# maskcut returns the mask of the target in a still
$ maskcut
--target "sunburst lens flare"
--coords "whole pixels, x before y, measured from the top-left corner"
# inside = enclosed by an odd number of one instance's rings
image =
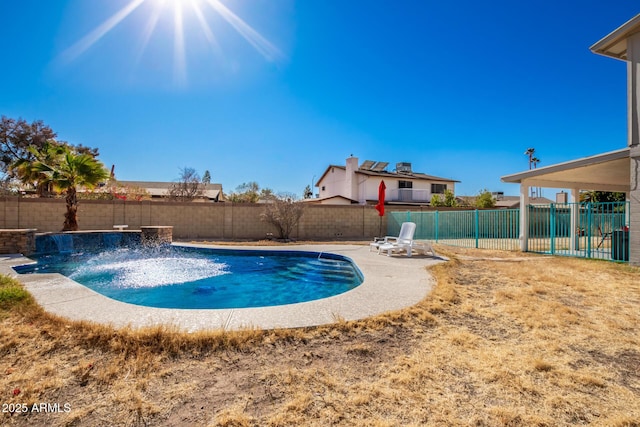
[[[217,12],[248,42],[262,55],[268,60],[274,62],[284,57],[284,55],[272,44],[249,25],[218,0],[206,0],[216,12]]]
[[[184,33],[182,11],[182,6],[180,1],[174,0],[174,24],[175,28],[174,39],[174,80],[177,85],[182,86],[186,84],[186,58],[184,37]]]
[[[73,61],[75,59],[91,47],[105,35],[114,28],[128,16],[143,3],[147,0],[132,0],[131,2],[105,21],[84,37],[62,53],[62,57],[69,61]]]
[[[195,13],[204,34],[207,40],[217,53],[220,53],[220,47],[214,34],[206,20],[206,19],[201,9],[197,3],[193,3],[193,9]]]
[[[163,16],[172,15],[173,39],[173,77],[174,83],[183,87],[187,81],[187,53],[189,46],[185,32],[191,32],[193,28],[200,28],[207,42],[213,49],[217,55],[221,55],[221,49],[211,25],[211,21],[207,19],[206,12],[201,6],[206,5],[227,23],[259,53],[268,61],[275,62],[285,58],[281,51],[219,0],[130,0],[126,5],[91,31],[70,47],[61,53],[60,58],[67,62],[71,62],[87,51],[134,12],[139,8],[141,12],[146,11],[151,13],[143,26],[141,37],[136,49],[135,60],[136,65],[140,62],[154,34],[162,29]],[[195,18],[200,26],[189,25],[188,19]],[[140,8],[144,4],[150,7]]]
[[[136,58],[136,64],[140,61],[143,53],[146,48],[157,25],[160,16],[161,8],[156,7],[153,12],[148,21],[145,27],[141,41]]]

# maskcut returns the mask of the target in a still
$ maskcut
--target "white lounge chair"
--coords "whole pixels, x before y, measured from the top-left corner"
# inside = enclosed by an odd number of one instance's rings
[[[413,251],[417,251],[420,252],[425,255],[429,252],[433,257],[438,256],[432,246],[431,242],[422,240],[421,241],[415,240],[411,242],[411,249],[413,249]]]
[[[402,224],[398,237],[391,236],[387,236],[381,239],[378,239],[370,244],[370,251],[374,248],[378,249],[378,254],[385,251],[389,257],[392,252],[406,251],[408,257],[412,256],[413,251],[419,251],[425,254],[430,253],[434,256],[436,256],[435,252],[432,247],[431,243],[427,241],[419,241],[413,240],[414,234],[415,234],[416,224],[412,222],[406,222]]]
[[[379,255],[382,250],[387,250],[390,256],[390,249],[404,247],[412,241],[415,232],[416,224],[411,222],[406,222],[401,225],[400,233],[398,237],[392,236],[387,236],[383,238],[376,238],[370,245],[370,251],[373,249],[377,249]]]
[[[373,249],[377,249],[380,254],[380,247],[386,245],[400,243],[406,243],[412,241],[415,232],[416,224],[412,222],[405,222],[401,224],[400,231],[398,237],[392,236],[386,236],[383,238],[375,238],[374,242],[370,243],[370,251]]]

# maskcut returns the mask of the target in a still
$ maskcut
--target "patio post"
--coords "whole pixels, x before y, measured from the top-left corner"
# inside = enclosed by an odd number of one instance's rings
[[[573,251],[579,251],[579,236],[578,232],[579,220],[579,189],[575,188],[570,190],[570,249]]]
[[[628,145],[631,147],[640,145],[640,61],[640,33],[635,33],[627,38],[627,82],[628,122]]]
[[[530,186],[523,181],[523,180],[520,185],[520,235],[519,233],[521,251],[525,252],[529,251],[528,250],[529,224],[529,190]]]
[[[628,144],[630,148],[630,191],[628,195],[629,201],[629,264],[640,266],[640,143],[640,33],[635,33],[627,38],[628,116]]]
[[[557,211],[555,203],[551,203],[549,207],[550,215],[549,231],[550,243],[550,251],[552,255],[555,254],[556,241],[556,237]]]

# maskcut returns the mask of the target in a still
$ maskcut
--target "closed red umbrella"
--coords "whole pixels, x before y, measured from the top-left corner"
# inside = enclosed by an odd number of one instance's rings
[[[384,216],[385,208],[384,210],[385,194],[386,186],[383,180],[380,184],[379,186],[378,203],[379,204],[375,205],[375,209],[379,211],[379,216]]]

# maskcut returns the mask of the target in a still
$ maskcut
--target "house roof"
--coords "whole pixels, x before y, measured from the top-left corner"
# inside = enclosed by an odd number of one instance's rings
[[[153,197],[161,197],[166,196],[171,188],[176,182],[131,181],[117,181],[119,185],[138,187],[143,189],[149,193]],[[203,195],[209,199],[214,199],[218,198],[222,190],[222,184],[201,184],[204,186],[203,191]]]
[[[500,199],[496,200],[495,205],[496,208],[506,208],[517,207],[520,203],[520,196],[502,196]],[[555,202],[545,197],[529,197],[529,204],[550,204]]]
[[[634,34],[640,32],[640,13],[590,47],[590,50],[594,53],[626,61],[627,59],[627,38]]]
[[[604,153],[579,159],[526,171],[501,177],[502,182],[513,183],[525,183],[531,186],[554,188],[575,188],[587,190],[612,191],[626,192],[630,191],[630,176],[629,147],[618,150]]]
[[[352,204],[357,204],[358,202],[359,201],[355,200],[339,195],[335,195],[333,196],[326,197],[320,198],[315,198],[303,199],[302,202],[307,203],[315,204],[319,204],[325,201],[333,199],[341,199],[347,201]]]
[[[440,177],[414,172],[388,172],[382,171],[380,172],[368,170],[357,170],[356,173],[369,176],[375,176],[415,180],[441,181],[444,182],[460,182],[460,181],[447,178]]]
[[[315,185],[315,187],[319,187],[319,184],[329,172],[332,168],[336,168],[344,170],[346,170],[346,168],[345,166],[335,165],[329,165],[325,171],[318,180]]]
[[[416,172],[414,173],[408,173],[402,172],[402,173],[382,171],[376,171],[359,169],[354,172],[363,175],[381,177],[395,178],[411,180],[421,180],[447,182],[460,182],[460,181],[448,178],[439,177]],[[346,170],[346,167],[341,165],[329,165],[325,171],[315,184],[316,188],[329,172],[333,168],[344,170]]]

